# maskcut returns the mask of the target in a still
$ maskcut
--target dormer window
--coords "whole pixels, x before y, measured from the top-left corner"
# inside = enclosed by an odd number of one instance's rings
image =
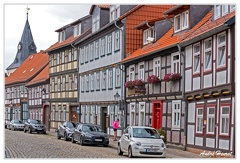
[[[150,28],[145,30],[144,29],[143,36],[143,45],[145,45],[153,42],[154,40],[155,42],[156,37],[156,33],[154,29]]]
[[[235,5],[215,5],[214,8],[214,18],[215,20],[231,12],[235,10]]]
[[[73,27],[74,29],[74,37],[75,37],[81,34],[81,23],[78,24]]]
[[[120,17],[120,5],[111,5],[110,10],[110,22],[114,20],[115,20]]]
[[[65,40],[65,32],[63,31],[61,32],[59,32],[59,42],[61,42]]]
[[[93,17],[92,20],[92,33],[94,33],[96,31],[100,28],[100,17],[99,13]]]
[[[175,33],[188,28],[189,26],[189,12],[188,10],[184,12],[182,12],[182,13],[175,16],[174,19],[174,31]]]

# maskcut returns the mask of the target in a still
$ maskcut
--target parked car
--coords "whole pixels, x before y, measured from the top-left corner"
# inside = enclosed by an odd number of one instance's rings
[[[8,126],[9,131],[10,129],[14,131],[15,130],[22,130],[23,132],[24,127],[24,123],[20,120],[14,120],[10,121],[10,122]]]
[[[82,145],[88,144],[91,145],[102,145],[106,147],[109,145],[109,138],[107,134],[103,132],[103,131],[99,125],[92,124],[88,123],[80,123],[74,131],[74,133],[72,137],[72,143],[78,142]]]
[[[24,127],[24,133],[26,133],[28,131],[30,133],[34,132],[46,134],[46,127],[40,120],[30,119],[29,119],[25,122]]]
[[[128,126],[125,130],[123,135],[121,137],[118,142],[118,147],[117,151],[118,155],[122,155],[124,153],[128,153],[128,157],[130,158],[135,156],[146,157],[165,157],[166,153],[166,147],[164,142],[159,134],[156,129],[152,128],[153,127],[139,126]]]
[[[6,119],[5,120],[5,128],[6,130],[9,126],[10,120]]]
[[[74,132],[74,130],[78,123],[76,122],[66,121],[59,125],[58,129],[56,130],[57,134],[57,138],[60,139],[63,137],[65,141],[70,140],[71,140],[72,136]]]

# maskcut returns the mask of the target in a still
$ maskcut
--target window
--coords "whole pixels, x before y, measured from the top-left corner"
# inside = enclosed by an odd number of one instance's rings
[[[110,22],[116,19],[120,16],[120,5],[111,5],[110,8]]]
[[[87,46],[89,45],[85,46],[85,63],[88,62],[89,50],[89,46]]]
[[[153,42],[154,40],[155,42],[156,37],[156,33],[154,29],[150,28],[143,31],[143,45],[145,45]],[[152,41],[147,40],[150,38],[154,38],[153,39]]]
[[[210,39],[208,39],[204,41],[204,70],[209,70],[211,69],[212,59],[212,40]]]
[[[105,38],[102,38],[101,41],[101,55],[102,57],[105,53]]]
[[[69,76],[69,90],[72,90],[72,76]]]
[[[130,103],[130,126],[134,126],[135,124],[135,103]]]
[[[95,58],[98,58],[99,56],[99,41],[96,41],[95,46]]]
[[[133,65],[129,67],[129,80],[133,80],[131,81],[135,80],[135,69],[134,65]]]
[[[74,26],[74,37],[75,37],[81,34],[81,23],[80,23]]]
[[[229,121],[230,113],[230,106],[221,106],[220,111],[220,134],[223,135],[229,135],[229,127],[230,119]]]
[[[55,119],[55,105],[52,105],[52,115],[51,113],[52,117],[51,119],[54,121]]]
[[[145,75],[144,68],[144,62],[140,63],[139,62],[138,69],[138,79],[145,81],[144,80],[144,73]]]
[[[85,87],[85,80],[84,76],[81,76],[81,91],[84,92],[84,87],[85,89],[84,85]]]
[[[64,77],[62,77],[62,90],[64,91],[66,88],[66,78]]]
[[[84,76],[86,77],[86,88],[85,89],[88,93],[89,89],[90,83],[89,85],[90,81],[89,83],[89,75]]]
[[[235,9],[235,5],[230,5],[230,11],[234,11]]]
[[[145,126],[145,102],[140,102],[139,105],[139,126]]]
[[[220,67],[225,66],[226,62],[226,34],[224,33],[219,35],[218,34],[217,41],[217,49],[218,47],[217,52],[217,66]]]
[[[207,133],[210,134],[214,134],[215,122],[215,108],[213,107],[207,107]]]
[[[112,69],[108,71],[108,88],[113,88],[113,70]]]
[[[60,91],[61,89],[61,78],[59,76],[57,86],[57,90]]]
[[[120,81],[121,83],[120,79],[121,81],[121,75],[120,68],[116,68],[115,71],[116,77],[115,81],[116,79],[116,87],[120,87]]]
[[[59,32],[59,42],[61,42],[65,40],[65,32],[63,31],[61,32]]]
[[[92,18],[92,33],[93,33],[99,29],[100,27],[100,14],[98,13],[97,15]]]
[[[180,57],[179,53],[173,53],[172,56],[171,60],[172,58],[171,64],[172,62],[171,68],[171,72],[174,73],[180,73]]]
[[[74,61],[78,60],[77,59],[77,49],[75,49],[74,52]]]
[[[96,75],[96,90],[99,90],[100,88],[100,72],[97,72]]]
[[[174,30],[175,32],[179,32],[180,31],[188,28],[189,26],[189,12],[188,10],[183,12],[182,13],[175,16],[174,19]]]
[[[59,119],[57,120],[61,121],[62,119],[62,114],[61,105],[59,105],[58,108],[58,117]]]
[[[112,50],[112,37],[110,34],[107,38],[107,54],[110,54]]]
[[[92,44],[94,43],[90,44],[90,52],[89,57],[90,55],[90,61],[94,59],[94,44]]]
[[[202,133],[203,132],[202,128],[203,130],[203,108],[201,107],[197,107],[196,110],[196,133]]]
[[[71,62],[72,60],[72,50],[70,48],[68,56],[68,61]]]
[[[228,12],[228,5],[222,5],[222,15],[226,15]]]
[[[220,12],[220,8],[221,10],[220,5],[216,5],[215,8],[215,19],[220,17],[221,11]]]
[[[62,63],[65,63],[65,52],[62,52]]]
[[[159,56],[157,59],[156,57],[153,61],[153,75],[154,75],[160,78],[161,76],[160,75],[161,69],[160,65],[161,67],[161,61]]]
[[[78,80],[76,79],[78,79],[76,74],[74,77],[74,89],[77,90],[78,88]]]
[[[57,53],[57,64],[60,64],[60,55],[61,54]]]
[[[181,112],[181,101],[179,100],[175,101],[172,101],[172,128],[175,129],[180,129]]]
[[[194,64],[193,62],[194,66],[194,71],[192,72],[197,73],[201,72],[200,71],[200,43],[198,43],[193,46],[194,53],[193,51],[194,59]]]
[[[115,52],[116,51],[120,49],[120,31],[119,30],[115,32],[115,39],[114,44],[115,42],[114,47]]]
[[[80,59],[80,63],[83,64],[84,62],[84,54],[85,56],[84,52],[84,48],[81,48],[80,51],[80,57],[81,55]]]
[[[66,105],[63,105],[63,121],[66,121]]]
[[[91,90],[94,90],[94,80],[95,74],[91,74],[91,79],[90,86]]]
[[[115,108],[112,104],[112,106],[110,106],[110,125],[112,125],[115,119]]]
[[[102,89],[106,89],[106,71],[102,71]]]
[[[51,66],[54,66],[54,56],[52,54],[51,59]]]
[[[54,92],[56,90],[54,89],[55,85],[54,78],[52,78],[52,82],[51,86],[52,88],[52,92]]]

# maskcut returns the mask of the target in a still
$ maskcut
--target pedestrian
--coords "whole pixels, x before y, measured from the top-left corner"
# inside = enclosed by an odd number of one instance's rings
[[[118,118],[113,122],[114,136],[114,141],[117,141],[117,131],[118,127],[119,123],[118,125],[119,121],[119,118]]]

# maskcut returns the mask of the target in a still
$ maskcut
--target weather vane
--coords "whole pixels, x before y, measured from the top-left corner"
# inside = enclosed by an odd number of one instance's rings
[[[28,13],[28,12],[30,9],[28,6],[28,4],[26,9],[27,11],[27,15]]]

